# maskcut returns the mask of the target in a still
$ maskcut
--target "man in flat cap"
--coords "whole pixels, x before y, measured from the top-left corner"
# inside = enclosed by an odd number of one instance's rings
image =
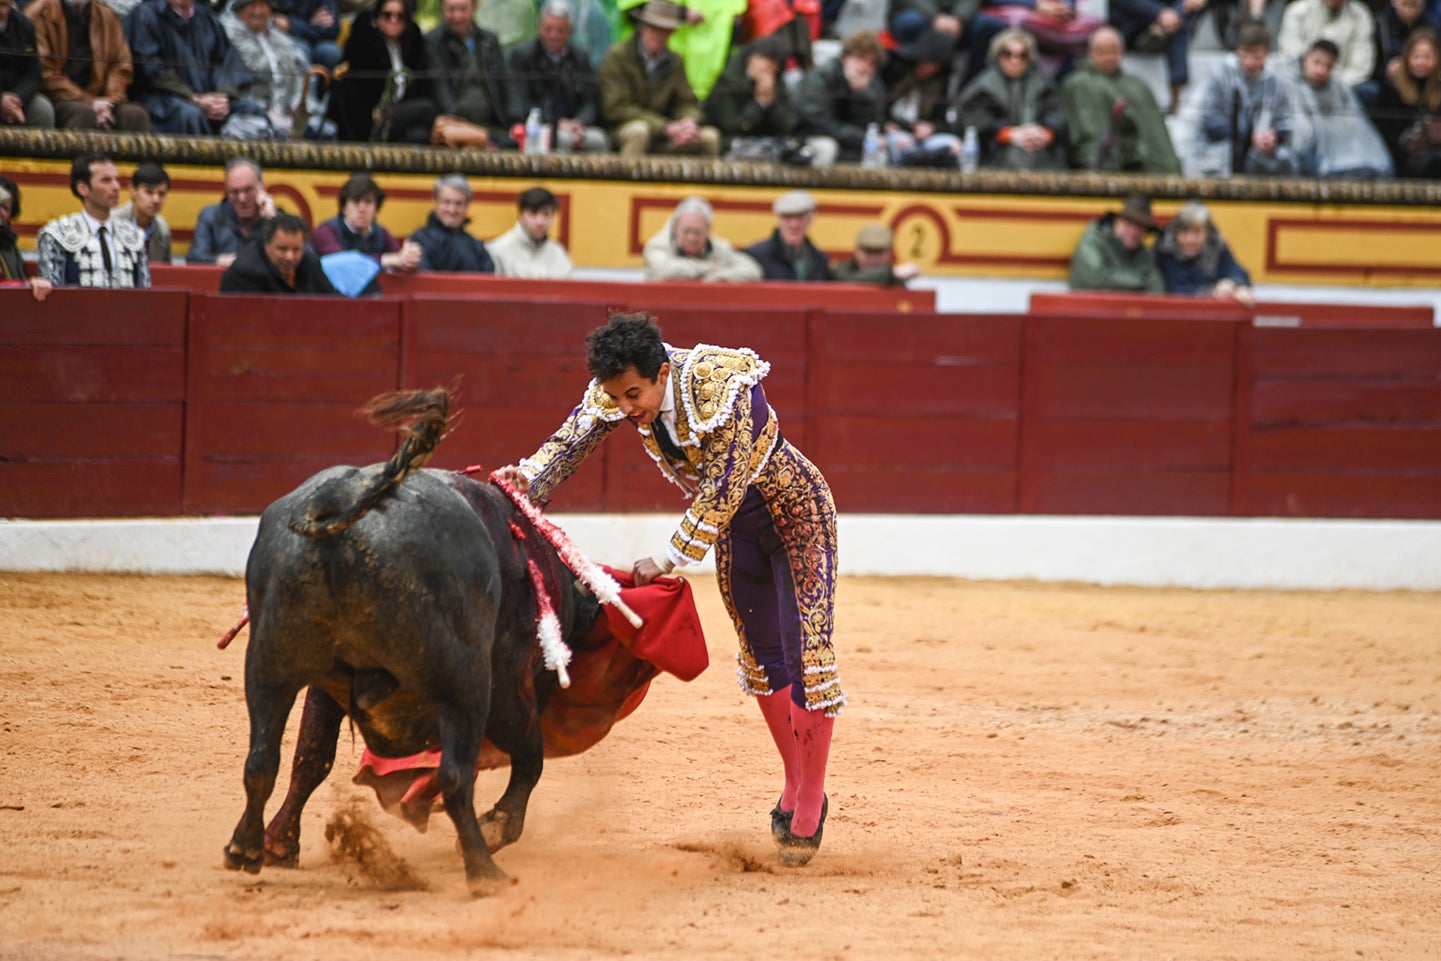
[[[872,223],[862,227],[857,235],[855,250],[852,257],[832,267],[832,279],[841,282],[873,284],[884,286],[904,286],[906,282],[919,275],[919,266],[913,263],[893,264],[893,232],[881,223]]]
[[[816,202],[812,195],[803,190],[792,190],[781,195],[773,204],[773,211],[777,217],[777,227],[771,236],[747,248],[745,252],[761,264],[764,280],[797,281],[826,281],[832,279],[827,256],[808,239],[807,233],[814,217]]]
[[[666,46],[672,33],[686,24],[685,8],[666,0],[649,0],[631,12],[636,22],[635,35],[612,46],[599,69],[602,114],[621,155],[635,157],[650,153],[719,155],[720,133],[715,127],[701,125],[703,114],[680,57]]]

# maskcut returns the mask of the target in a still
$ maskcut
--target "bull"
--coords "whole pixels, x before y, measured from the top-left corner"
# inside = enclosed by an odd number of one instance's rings
[[[451,399],[448,391],[385,394],[367,407],[373,423],[405,427],[404,439],[388,463],[362,467],[333,467],[315,475],[265,509],[245,570],[250,632],[244,674],[251,737],[243,771],[247,805],[223,854],[226,867],[257,874],[265,863],[298,864],[301,810],[333,766],[342,720],[348,716],[373,754],[394,758],[437,749],[442,753],[437,779],[445,810],[455,827],[469,889],[476,895],[492,892],[505,877],[491,853],[520,839],[530,796],[542,773],[544,750],[539,714],[558,684],[536,644],[539,599],[526,561],[535,562],[566,641],[585,632],[598,616],[598,601],[576,583],[555,550],[496,485],[422,467],[445,433]],[[282,734],[298,693],[308,688],[287,797],[267,829],[262,818],[279,769]],[[476,766],[484,740],[509,756],[510,780],[495,806],[478,819],[474,805]]]

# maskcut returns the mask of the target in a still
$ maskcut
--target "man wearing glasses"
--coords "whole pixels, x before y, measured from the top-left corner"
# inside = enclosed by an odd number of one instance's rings
[[[187,264],[216,264],[223,267],[231,265],[240,250],[276,212],[274,200],[265,192],[260,165],[246,158],[235,158],[227,163],[225,175],[225,198],[220,202],[204,208],[199,216],[186,260]]]

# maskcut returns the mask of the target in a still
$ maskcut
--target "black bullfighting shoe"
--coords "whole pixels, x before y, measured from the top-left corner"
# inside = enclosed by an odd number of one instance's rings
[[[820,848],[828,806],[828,797],[823,795],[823,805],[818,825],[814,835],[807,837],[799,837],[790,831],[790,820],[793,815],[787,815],[783,836],[777,836],[778,856],[782,865],[792,867],[805,866]]]
[[[793,812],[784,812],[780,806],[779,798],[777,804],[770,813],[771,821],[771,832],[774,840],[780,845],[789,830]]]

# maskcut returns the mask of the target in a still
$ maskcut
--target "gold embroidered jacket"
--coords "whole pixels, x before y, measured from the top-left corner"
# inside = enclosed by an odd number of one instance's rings
[[[748,487],[763,474],[779,437],[778,418],[772,409],[761,413],[767,419],[757,432],[750,389],[769,373],[770,366],[749,349],[698,345],[690,351],[666,347],[671,367],[669,388],[674,399],[678,440],[686,459],[683,464],[674,463],[662,451],[652,431],[660,424],[638,427],[645,449],[666,476],[693,499],[668,546],[668,558],[679,566],[701,562],[744,498]],[[531,496],[544,498],[568,477],[625,417],[594,379],[577,408],[532,456],[521,461],[519,467],[531,479]]]

